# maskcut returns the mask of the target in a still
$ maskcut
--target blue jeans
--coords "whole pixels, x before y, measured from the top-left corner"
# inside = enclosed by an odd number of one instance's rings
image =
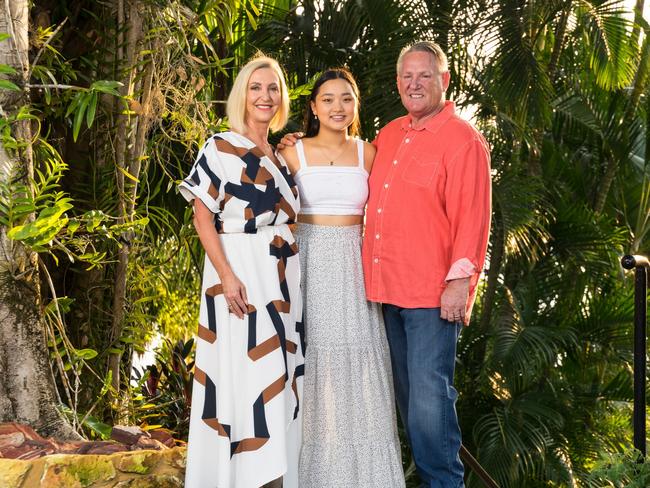
[[[464,488],[463,466],[459,456],[461,437],[455,406],[457,392],[453,385],[454,368],[457,340],[462,326],[440,319],[440,308],[410,309],[384,304],[383,312],[391,356],[397,404],[413,454],[418,473],[426,488]]]

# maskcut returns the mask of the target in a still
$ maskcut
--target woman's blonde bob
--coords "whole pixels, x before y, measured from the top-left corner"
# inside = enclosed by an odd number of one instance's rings
[[[289,96],[283,72],[276,60],[267,56],[260,54],[251,59],[239,72],[235,79],[232,89],[227,100],[226,111],[231,130],[242,134],[246,132],[246,99],[249,80],[253,72],[259,69],[266,68],[272,69],[279,78],[281,97],[280,107],[270,123],[270,129],[273,131],[278,131],[284,128],[288,120],[289,112]]]

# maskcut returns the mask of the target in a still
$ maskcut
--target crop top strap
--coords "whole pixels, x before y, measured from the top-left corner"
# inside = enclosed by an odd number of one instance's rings
[[[303,141],[300,139],[298,139],[295,146],[296,148],[297,154],[301,169],[307,167],[307,163],[304,148]]]
[[[357,145],[358,159],[358,164],[359,168],[364,169],[365,169],[364,150],[364,142],[361,138],[356,140]]]

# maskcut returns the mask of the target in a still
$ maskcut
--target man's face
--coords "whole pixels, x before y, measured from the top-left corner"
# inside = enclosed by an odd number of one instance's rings
[[[449,71],[440,72],[439,66],[432,54],[425,52],[410,52],[403,57],[400,71],[397,77],[397,84],[402,103],[412,117],[416,120],[437,113],[444,107],[445,93],[449,85]]]

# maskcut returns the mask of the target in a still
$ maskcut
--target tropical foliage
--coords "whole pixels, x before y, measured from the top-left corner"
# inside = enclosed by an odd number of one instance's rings
[[[445,0],[303,1],[204,0],[33,1],[29,87],[17,86],[8,69],[1,89],[29,89],[29,103],[0,124],[4,150],[13,151],[26,142],[16,139],[11,127],[19,118],[32,120],[35,175],[28,188],[19,180],[1,187],[0,219],[11,238],[38,252],[44,272],[45,321],[61,399],[74,423],[87,436],[102,430],[91,426],[126,421],[150,425],[162,423],[182,438],[186,433],[188,387],[191,383],[190,337],[195,326],[202,255],[190,223],[190,215],[174,188],[186,172],[199,142],[223,125],[224,101],[237,66],[259,49],[278,57],[285,67],[295,100],[290,130],[299,128],[305,95],[312,77],[328,66],[347,65],[357,76],[362,94],[362,132],[370,140],[384,123],[403,113],[395,87],[395,62],[401,48],[416,39],[436,39],[449,54],[453,82],[448,95],[480,127],[492,146],[494,212],[488,264],[472,324],[461,335],[457,368],[458,408],[466,444],[501,486],[589,486],[615,477],[601,461],[595,475],[590,473],[603,454],[624,452],[630,445],[632,290],[617,261],[624,252],[648,253],[650,218],[648,149],[650,44],[641,0],[634,11],[622,1]],[[131,381],[132,353],[144,351],[154,336],[165,336],[156,364]],[[632,467],[618,475],[622,481],[630,477]],[[472,474],[468,486],[481,486]]]

